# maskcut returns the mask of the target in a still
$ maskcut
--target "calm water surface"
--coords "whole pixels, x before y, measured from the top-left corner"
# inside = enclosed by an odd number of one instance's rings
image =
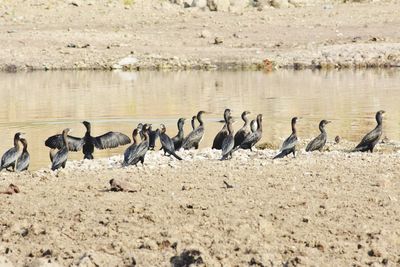
[[[85,130],[80,121],[85,120],[91,121],[93,135],[100,135],[110,130],[122,132],[130,136],[132,129],[140,122],[149,122],[154,124],[165,123],[170,137],[176,134],[176,120],[180,117],[190,118],[200,109],[213,113],[205,116],[206,134],[201,146],[211,146],[213,138],[222,125],[219,121],[225,108],[231,108],[238,122],[234,125],[236,129],[242,126],[239,116],[244,109],[252,111],[252,117],[261,112],[264,116],[264,129],[263,140],[279,144],[282,139],[290,134],[290,119],[294,116],[304,117],[297,126],[300,138],[310,138],[318,134],[318,123],[322,118],[332,120],[332,124],[327,126],[330,139],[337,135],[355,142],[367,131],[375,126],[374,113],[381,108],[387,111],[384,127],[385,135],[392,139],[400,140],[400,70],[368,70],[366,71],[336,71],[332,72],[318,71],[279,71],[271,73],[255,72],[146,72],[135,73],[119,72],[42,72],[20,73],[0,73],[0,151],[3,152],[12,146],[14,132],[21,131],[26,133],[32,160],[31,169],[49,166],[48,150],[44,145],[44,140],[49,136],[60,132],[67,127],[73,128],[72,135],[83,136]],[[122,153],[124,147],[111,150],[96,151],[94,157],[105,157]],[[82,153],[71,153],[70,159],[82,159]],[[185,128],[188,134],[190,127],[190,119]]]

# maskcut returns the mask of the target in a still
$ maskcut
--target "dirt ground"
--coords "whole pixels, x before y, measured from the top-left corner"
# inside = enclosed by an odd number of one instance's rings
[[[113,67],[124,67],[136,69],[208,69],[216,68],[225,69],[252,69],[277,67],[300,68],[381,67],[400,67],[400,18],[399,14],[400,5],[399,1],[365,3],[329,4],[300,8],[276,9],[271,7],[260,10],[256,8],[248,8],[239,12],[216,12],[204,11],[194,8],[182,8],[164,1],[104,1],[100,0],[84,1],[60,1],[38,0],[16,1],[7,0],[0,3],[0,69],[10,71],[25,69],[109,69]],[[132,56],[125,61],[119,62],[128,56]]]
[[[296,159],[291,157],[272,161],[275,150],[238,151],[231,161],[219,162],[220,153],[209,149],[193,152],[178,152],[185,160],[181,161],[162,156],[160,152],[153,152],[148,155],[145,167],[120,168],[121,157],[88,161],[69,162],[66,169],[54,173],[45,169],[30,173],[0,173],[0,189],[4,189],[11,183],[19,186],[20,194],[0,195],[1,224],[0,263],[7,260],[17,266],[57,266],[160,266],[189,266],[182,263],[192,263],[203,266],[398,266],[400,262],[400,182],[399,155],[398,148],[391,151],[381,147],[376,154],[348,153],[344,149],[329,145],[332,151],[309,153],[301,151]],[[133,192],[110,192],[109,179],[117,179]]]

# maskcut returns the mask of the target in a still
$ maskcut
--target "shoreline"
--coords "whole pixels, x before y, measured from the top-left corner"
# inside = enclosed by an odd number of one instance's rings
[[[0,16],[0,21],[3,25],[3,33],[0,37],[0,70],[11,72],[26,70],[108,70],[112,69],[139,70],[188,70],[193,69],[244,70],[305,69],[382,68],[400,68],[400,62],[400,19],[397,13],[399,4],[395,2],[387,2],[309,6],[294,8],[265,8],[258,11],[254,7],[240,12],[207,12],[199,9],[181,8],[173,4],[145,7],[138,3],[128,7],[116,2],[111,5],[79,3],[77,6],[67,3],[40,5],[30,0],[25,3],[9,3],[5,8],[6,12]],[[69,19],[73,15],[75,20]]]

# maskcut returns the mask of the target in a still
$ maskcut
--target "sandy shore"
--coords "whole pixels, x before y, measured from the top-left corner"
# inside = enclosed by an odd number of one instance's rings
[[[256,8],[248,8],[238,12],[216,12],[204,11],[194,8],[182,8],[164,1],[124,1],[103,1],[99,0],[87,1],[7,1],[0,4],[0,22],[2,26],[0,37],[0,69],[8,71],[62,69],[108,69],[121,67],[134,69],[258,69],[279,67],[288,68],[333,68],[356,67],[400,67],[400,18],[398,12],[400,6],[399,1],[366,3],[328,4],[311,7],[280,9],[270,7],[260,10]]]
[[[275,150],[241,151],[230,161],[219,162],[219,152],[206,149],[195,152],[179,152],[185,160],[181,162],[162,156],[160,152],[150,153],[144,167],[120,168],[121,157],[88,161],[69,162],[66,169],[54,173],[47,170],[17,174],[2,172],[0,176],[0,189],[11,183],[17,184],[22,192],[12,195],[1,195],[0,262],[7,260],[17,266],[45,266],[44,262],[66,266],[136,266],[167,266],[180,261],[191,260],[205,266],[382,266],[396,266],[400,264],[399,179],[400,175],[398,145],[381,144],[375,154],[345,153],[346,149],[354,144],[338,147],[330,144],[330,152],[300,153],[296,159],[290,158],[272,161]],[[108,192],[110,178],[122,181],[134,192]]]

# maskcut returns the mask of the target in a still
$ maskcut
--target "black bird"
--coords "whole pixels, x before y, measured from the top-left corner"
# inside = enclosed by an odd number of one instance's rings
[[[21,138],[23,135],[23,133],[19,132],[14,135],[14,147],[11,148],[4,153],[1,159],[1,162],[0,171],[3,169],[7,169],[11,166],[14,171],[15,169],[16,163],[18,159],[22,152],[22,151],[21,147],[19,143]]]
[[[174,147],[176,151],[180,149],[182,145],[184,137],[184,124],[185,120],[184,118],[180,118],[177,123],[178,132],[176,136],[172,138],[173,144],[174,142]]]
[[[63,145],[62,146],[59,150],[54,156],[52,162],[51,170],[53,171],[59,169],[60,167],[65,168],[65,167],[68,157],[69,146],[68,141],[68,133],[71,132],[71,129],[67,128],[65,129],[64,129],[61,135],[63,141]]]
[[[158,130],[153,131],[152,129],[152,125],[150,124],[148,124],[149,128],[148,127],[149,143],[149,150],[154,150],[156,140],[158,136],[157,131]]]
[[[16,167],[16,171],[23,171],[28,170],[30,161],[30,157],[29,153],[27,149],[28,145],[27,140],[23,138],[20,138],[20,142],[23,144],[23,148],[22,153],[19,157],[17,161]]]
[[[195,128],[195,121],[197,117],[196,115],[194,116],[192,116],[191,122],[192,130],[195,130],[196,126]]]
[[[142,142],[136,146],[136,148],[132,150],[130,155],[129,156],[128,165],[137,165],[138,162],[141,162],[143,166],[144,162],[145,156],[147,152],[149,149],[149,143],[148,128],[148,124],[144,124],[142,130],[144,138]]]
[[[94,137],[91,136],[91,125],[88,121],[83,121],[83,123],[86,128],[86,132],[84,137],[80,138],[67,135],[68,147],[69,151],[78,151],[83,149],[84,159],[93,159],[94,146],[98,149],[114,148],[123,145],[129,144],[131,141],[129,137],[124,134],[118,132],[114,132],[110,131],[100,136]],[[62,135],[58,134],[48,138],[45,142],[45,145],[51,148],[55,148],[60,149],[63,145],[63,139]]]
[[[327,134],[325,130],[325,126],[331,122],[326,120],[321,120],[319,124],[319,129],[321,133],[307,145],[306,150],[308,152],[317,150],[322,151],[322,150],[326,143],[327,139]]]
[[[247,135],[246,137],[241,144],[236,148],[249,149],[252,151],[252,147],[262,138],[262,118],[263,120],[262,114],[258,114],[257,117],[256,122],[257,120],[257,129],[253,132]]]
[[[383,115],[386,111],[381,110],[376,113],[375,119],[376,117],[377,126],[370,132],[366,135],[364,137],[361,141],[356,147],[353,151],[354,152],[365,152],[369,151],[372,153],[376,144],[378,143],[380,138],[382,134],[382,127]]]
[[[162,147],[164,151],[164,155],[168,154],[168,156],[172,155],[179,160],[182,160],[182,158],[178,156],[175,152],[175,149],[174,144],[172,140],[166,133],[166,128],[164,124],[161,124],[160,126],[161,130],[158,129],[157,131],[159,136]]]
[[[131,164],[132,159],[132,155],[133,155],[135,150],[137,147],[137,137],[139,130],[139,125],[138,128],[135,128],[132,133],[132,139],[133,143],[126,149],[124,153],[124,157],[123,166],[127,166]],[[142,128],[142,126],[140,126],[140,131]]]
[[[297,116],[291,119],[292,134],[283,142],[280,152],[272,159],[281,158],[282,158],[290,154],[291,153],[293,153],[294,158],[295,156],[296,146],[298,142],[296,127],[296,123],[298,120]]]
[[[251,113],[248,111],[244,111],[241,116],[241,117],[244,122],[244,124],[242,128],[237,131],[234,137],[235,144],[233,145],[236,147],[241,145],[241,144],[247,136],[248,135],[251,133],[250,125],[249,124],[249,120],[247,117],[248,113],[249,114]]]
[[[222,129],[218,132],[213,141],[212,149],[218,149],[218,150],[222,149],[222,143],[225,138],[228,134],[227,125],[228,118],[229,118],[231,114],[231,110],[229,109],[225,109],[223,116],[224,118],[224,125]]]
[[[206,113],[205,111],[199,111],[196,117],[200,124],[200,125],[191,132],[184,140],[182,146],[185,150],[193,148],[198,149],[200,143],[204,135],[205,128],[204,130],[204,124],[202,119],[202,115]]]
[[[234,141],[234,137],[233,135],[234,131],[232,126],[233,122],[232,116],[227,119],[227,126],[228,134],[223,141],[222,146],[222,156],[221,160],[224,160],[232,158],[232,155],[234,147],[235,142]]]

